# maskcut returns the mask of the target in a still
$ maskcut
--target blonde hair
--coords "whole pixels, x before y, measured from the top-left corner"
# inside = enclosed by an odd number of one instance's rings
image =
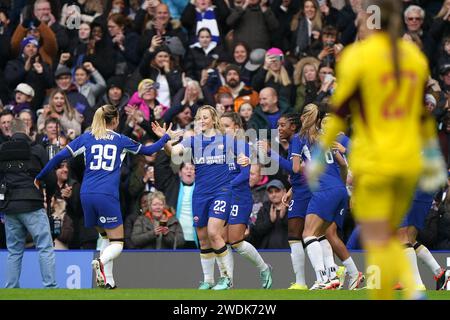
[[[195,116],[195,121],[201,120],[200,119],[200,112],[204,110],[205,110],[209,111],[213,121],[213,127],[218,133],[223,134],[226,132],[220,123],[220,119],[215,108],[209,105],[204,105],[199,108],[198,108],[197,112]]]
[[[164,207],[166,207],[166,199],[165,195],[161,192],[159,191],[155,191],[149,195],[148,202],[149,203],[148,205],[150,209],[151,205],[155,199],[157,199],[163,202]]]
[[[295,65],[293,79],[294,77],[294,84],[297,85],[304,84],[304,70],[307,65],[309,65],[313,66],[316,71],[317,75],[318,73],[318,69],[321,61],[313,57],[305,57],[298,61]]]
[[[103,105],[96,110],[92,123],[92,127],[91,131],[92,135],[94,135],[96,139],[102,139],[106,136],[107,132],[107,125],[111,123],[115,119],[116,119],[120,116],[116,107],[112,105]]]
[[[443,4],[441,9],[435,18],[443,18],[446,14],[447,13],[446,2],[450,1],[450,0],[445,0]]]
[[[67,117],[70,120],[74,119],[75,115],[75,109],[71,106],[67,96],[64,91],[58,88],[55,88],[51,93],[49,99],[49,105],[51,112],[57,113],[55,106],[53,102],[54,97],[57,93],[62,95],[64,99],[64,103],[63,112]]]
[[[318,119],[319,113],[319,109],[317,105],[310,103],[304,107],[304,110],[301,117],[302,121],[302,126],[300,130],[300,136],[308,139],[309,143],[315,143],[317,140],[320,133],[317,126]]]
[[[204,98],[203,92],[199,82],[195,80],[189,79],[186,83],[186,90],[188,86],[191,86],[196,88],[198,92],[198,100],[203,100]]]
[[[284,66],[281,66],[281,70],[280,68],[279,72],[275,72],[269,68],[266,75],[265,80],[265,82],[267,82],[271,79],[269,78],[273,78],[275,83],[280,83],[284,86],[287,86],[291,84],[291,81],[287,71]]]

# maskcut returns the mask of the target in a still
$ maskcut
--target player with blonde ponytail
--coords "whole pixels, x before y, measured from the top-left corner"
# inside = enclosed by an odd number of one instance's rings
[[[118,187],[120,180],[120,170],[124,153],[129,152],[136,154],[150,155],[159,150],[172,138],[176,138],[178,134],[170,130],[171,126],[167,130],[156,123],[151,124],[153,131],[163,137],[151,146],[144,146],[128,137],[114,131],[119,123],[119,114],[117,108],[111,105],[104,105],[95,112],[91,132],[86,132],[71,142],[61,151],[52,158],[36,178],[35,183],[38,188],[42,178],[63,161],[69,158],[84,154],[86,166],[80,193],[86,227],[95,227],[103,238],[102,246],[99,258],[92,261],[92,266],[96,275],[97,286],[107,289],[115,289],[116,285],[113,276],[113,260],[119,256],[123,248],[124,234]]]

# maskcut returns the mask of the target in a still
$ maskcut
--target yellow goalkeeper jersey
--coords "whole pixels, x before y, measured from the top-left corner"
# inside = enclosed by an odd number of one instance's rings
[[[372,35],[365,40],[354,44],[345,49],[340,60],[337,65],[337,87],[332,99],[332,107],[339,118],[344,119],[350,112],[353,117],[353,133],[350,157],[350,165],[354,174],[365,173],[379,173],[385,175],[395,175],[399,173],[416,172],[420,170],[422,165],[421,150],[424,135],[421,128],[425,119],[430,120],[425,108],[424,99],[425,86],[429,75],[428,65],[425,57],[415,45],[404,40],[398,39],[400,76],[400,83],[396,81],[391,47],[388,35],[381,32]],[[325,138],[325,143],[330,143],[334,137]],[[335,132],[326,132],[325,134],[335,135]]]

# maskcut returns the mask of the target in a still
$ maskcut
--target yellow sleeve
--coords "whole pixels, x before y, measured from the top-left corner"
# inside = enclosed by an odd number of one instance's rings
[[[357,62],[362,60],[358,53],[360,51],[356,45],[353,45],[345,49],[340,60],[337,65],[336,70],[337,87],[331,99],[331,106],[334,113],[331,119],[327,122],[321,141],[322,145],[325,149],[330,147],[339,132],[344,131],[346,127],[346,117],[350,112],[349,102],[359,93],[360,79],[360,75],[362,71],[361,64]]]
[[[326,126],[322,129],[324,129],[324,134],[320,137],[321,143],[322,145],[325,150],[328,149],[335,140],[338,133],[344,131],[346,127],[346,124],[345,119],[333,114],[331,118],[327,121]]]
[[[359,44],[356,44],[349,47],[343,51],[342,56],[336,67],[336,71],[337,87],[331,99],[331,106],[334,112],[339,116],[343,118],[350,113],[349,106],[349,101],[353,99],[359,92],[361,76],[363,73],[363,67],[361,63],[362,58]]]

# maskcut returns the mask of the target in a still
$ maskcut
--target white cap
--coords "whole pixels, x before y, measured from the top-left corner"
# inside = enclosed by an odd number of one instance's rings
[[[16,87],[15,91],[17,92],[17,91],[29,96],[32,98],[34,97],[35,93],[33,88],[29,85],[25,83],[21,83]]]
[[[428,102],[432,103],[435,107],[437,104],[437,102],[435,98],[432,94],[426,94],[425,97],[425,101]]]

